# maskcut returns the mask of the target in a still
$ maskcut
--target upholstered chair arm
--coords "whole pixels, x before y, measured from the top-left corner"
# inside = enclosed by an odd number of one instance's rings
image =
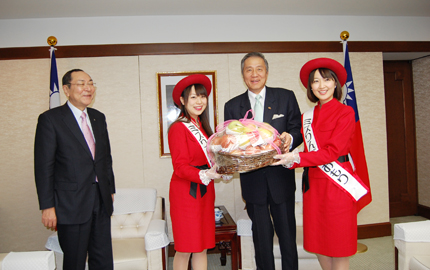
[[[153,219],[150,223],[147,231],[145,235],[145,248],[148,252],[149,251],[162,248],[166,246],[170,243],[169,239],[167,235],[167,225],[165,220],[157,219]]]
[[[395,247],[398,249],[398,269],[403,270],[412,269],[409,264],[414,257],[425,256],[430,256],[430,223],[429,219],[424,221],[420,221],[405,223],[398,223],[394,225],[394,234],[393,238]]]
[[[5,270],[28,270],[26,269],[55,270],[55,257],[53,251],[30,251],[28,252],[11,252],[7,254],[7,255],[3,257],[3,253],[0,257],[4,258],[0,262],[0,269]]]
[[[237,232],[238,236],[252,236],[252,222],[249,217],[245,209],[238,214],[237,223]]]

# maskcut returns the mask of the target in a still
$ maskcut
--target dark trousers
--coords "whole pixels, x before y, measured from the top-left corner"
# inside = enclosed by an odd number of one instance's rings
[[[111,239],[111,218],[107,213],[104,207],[100,196],[98,184],[94,182],[93,186],[94,188],[95,198],[92,217],[86,222],[82,224],[75,224],[71,225],[57,224],[59,242],[64,255],[63,266],[63,270],[84,270],[87,256],[88,253],[88,264],[90,270],[113,270],[112,240]]]
[[[296,240],[295,203],[294,199],[280,204],[275,204],[270,198],[267,204],[255,204],[247,203],[246,205],[248,214],[252,222],[253,239],[255,250],[255,257],[257,268],[259,270],[274,270],[275,268],[273,250],[273,246],[274,228],[278,237],[282,259],[282,270],[298,270],[298,260]]]

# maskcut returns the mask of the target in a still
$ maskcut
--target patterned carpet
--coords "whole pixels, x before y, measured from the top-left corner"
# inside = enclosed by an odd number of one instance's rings
[[[395,270],[394,244],[392,236],[383,237],[366,239],[361,239],[357,242],[367,245],[368,249],[365,253],[360,253],[355,255],[350,258],[350,270]],[[230,256],[227,256],[227,261],[226,266],[221,266],[220,261],[220,254],[208,254],[208,270],[231,270]],[[417,216],[410,216],[406,217],[393,218],[389,221],[393,224],[398,223],[426,220],[425,218]],[[169,270],[173,270],[173,258],[169,258]],[[299,269],[303,270],[307,269]]]

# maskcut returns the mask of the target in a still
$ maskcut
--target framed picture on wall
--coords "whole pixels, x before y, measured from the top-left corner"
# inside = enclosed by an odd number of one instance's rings
[[[172,93],[175,86],[179,81],[187,76],[194,74],[204,74],[209,78],[212,84],[212,90],[208,100],[208,104],[210,124],[214,132],[217,125],[217,94],[216,71],[192,71],[188,72],[157,72],[157,79],[158,101],[159,123],[159,129],[160,157],[170,157],[170,154],[168,142],[168,128],[177,118],[180,112],[179,108],[175,106],[172,96]]]

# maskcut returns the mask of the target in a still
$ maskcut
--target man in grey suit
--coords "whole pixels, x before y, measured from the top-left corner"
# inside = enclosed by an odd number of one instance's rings
[[[246,202],[246,208],[249,216],[252,221],[252,228],[257,270],[268,269],[275,270],[273,250],[274,227],[279,240],[282,259],[282,270],[289,270],[298,269],[298,260],[296,243],[295,202],[295,176],[294,171],[278,166],[271,166],[240,174],[242,194],[243,198]],[[269,67],[264,55],[260,53],[254,52],[244,56],[241,63],[243,79],[248,88],[246,92],[232,99],[225,104],[224,113],[224,121],[243,118],[248,110],[252,109],[257,110],[255,101],[262,102],[262,117],[259,121],[266,122],[273,126],[285,140],[285,148],[291,150],[302,143],[301,128],[301,115],[296,98],[292,91],[281,88],[266,87]]]
[[[87,107],[93,100],[95,92],[95,86],[91,77],[79,68],[67,72],[62,78],[63,90],[68,99],[65,104],[42,113],[39,117],[36,132],[34,154],[35,178],[40,208],[42,212],[42,223],[49,229],[57,229],[60,246],[64,254],[63,269],[84,269],[87,256],[90,269],[113,269],[113,264],[110,217],[113,211],[113,199],[115,191],[115,187],[109,138],[104,114],[96,110]]]

